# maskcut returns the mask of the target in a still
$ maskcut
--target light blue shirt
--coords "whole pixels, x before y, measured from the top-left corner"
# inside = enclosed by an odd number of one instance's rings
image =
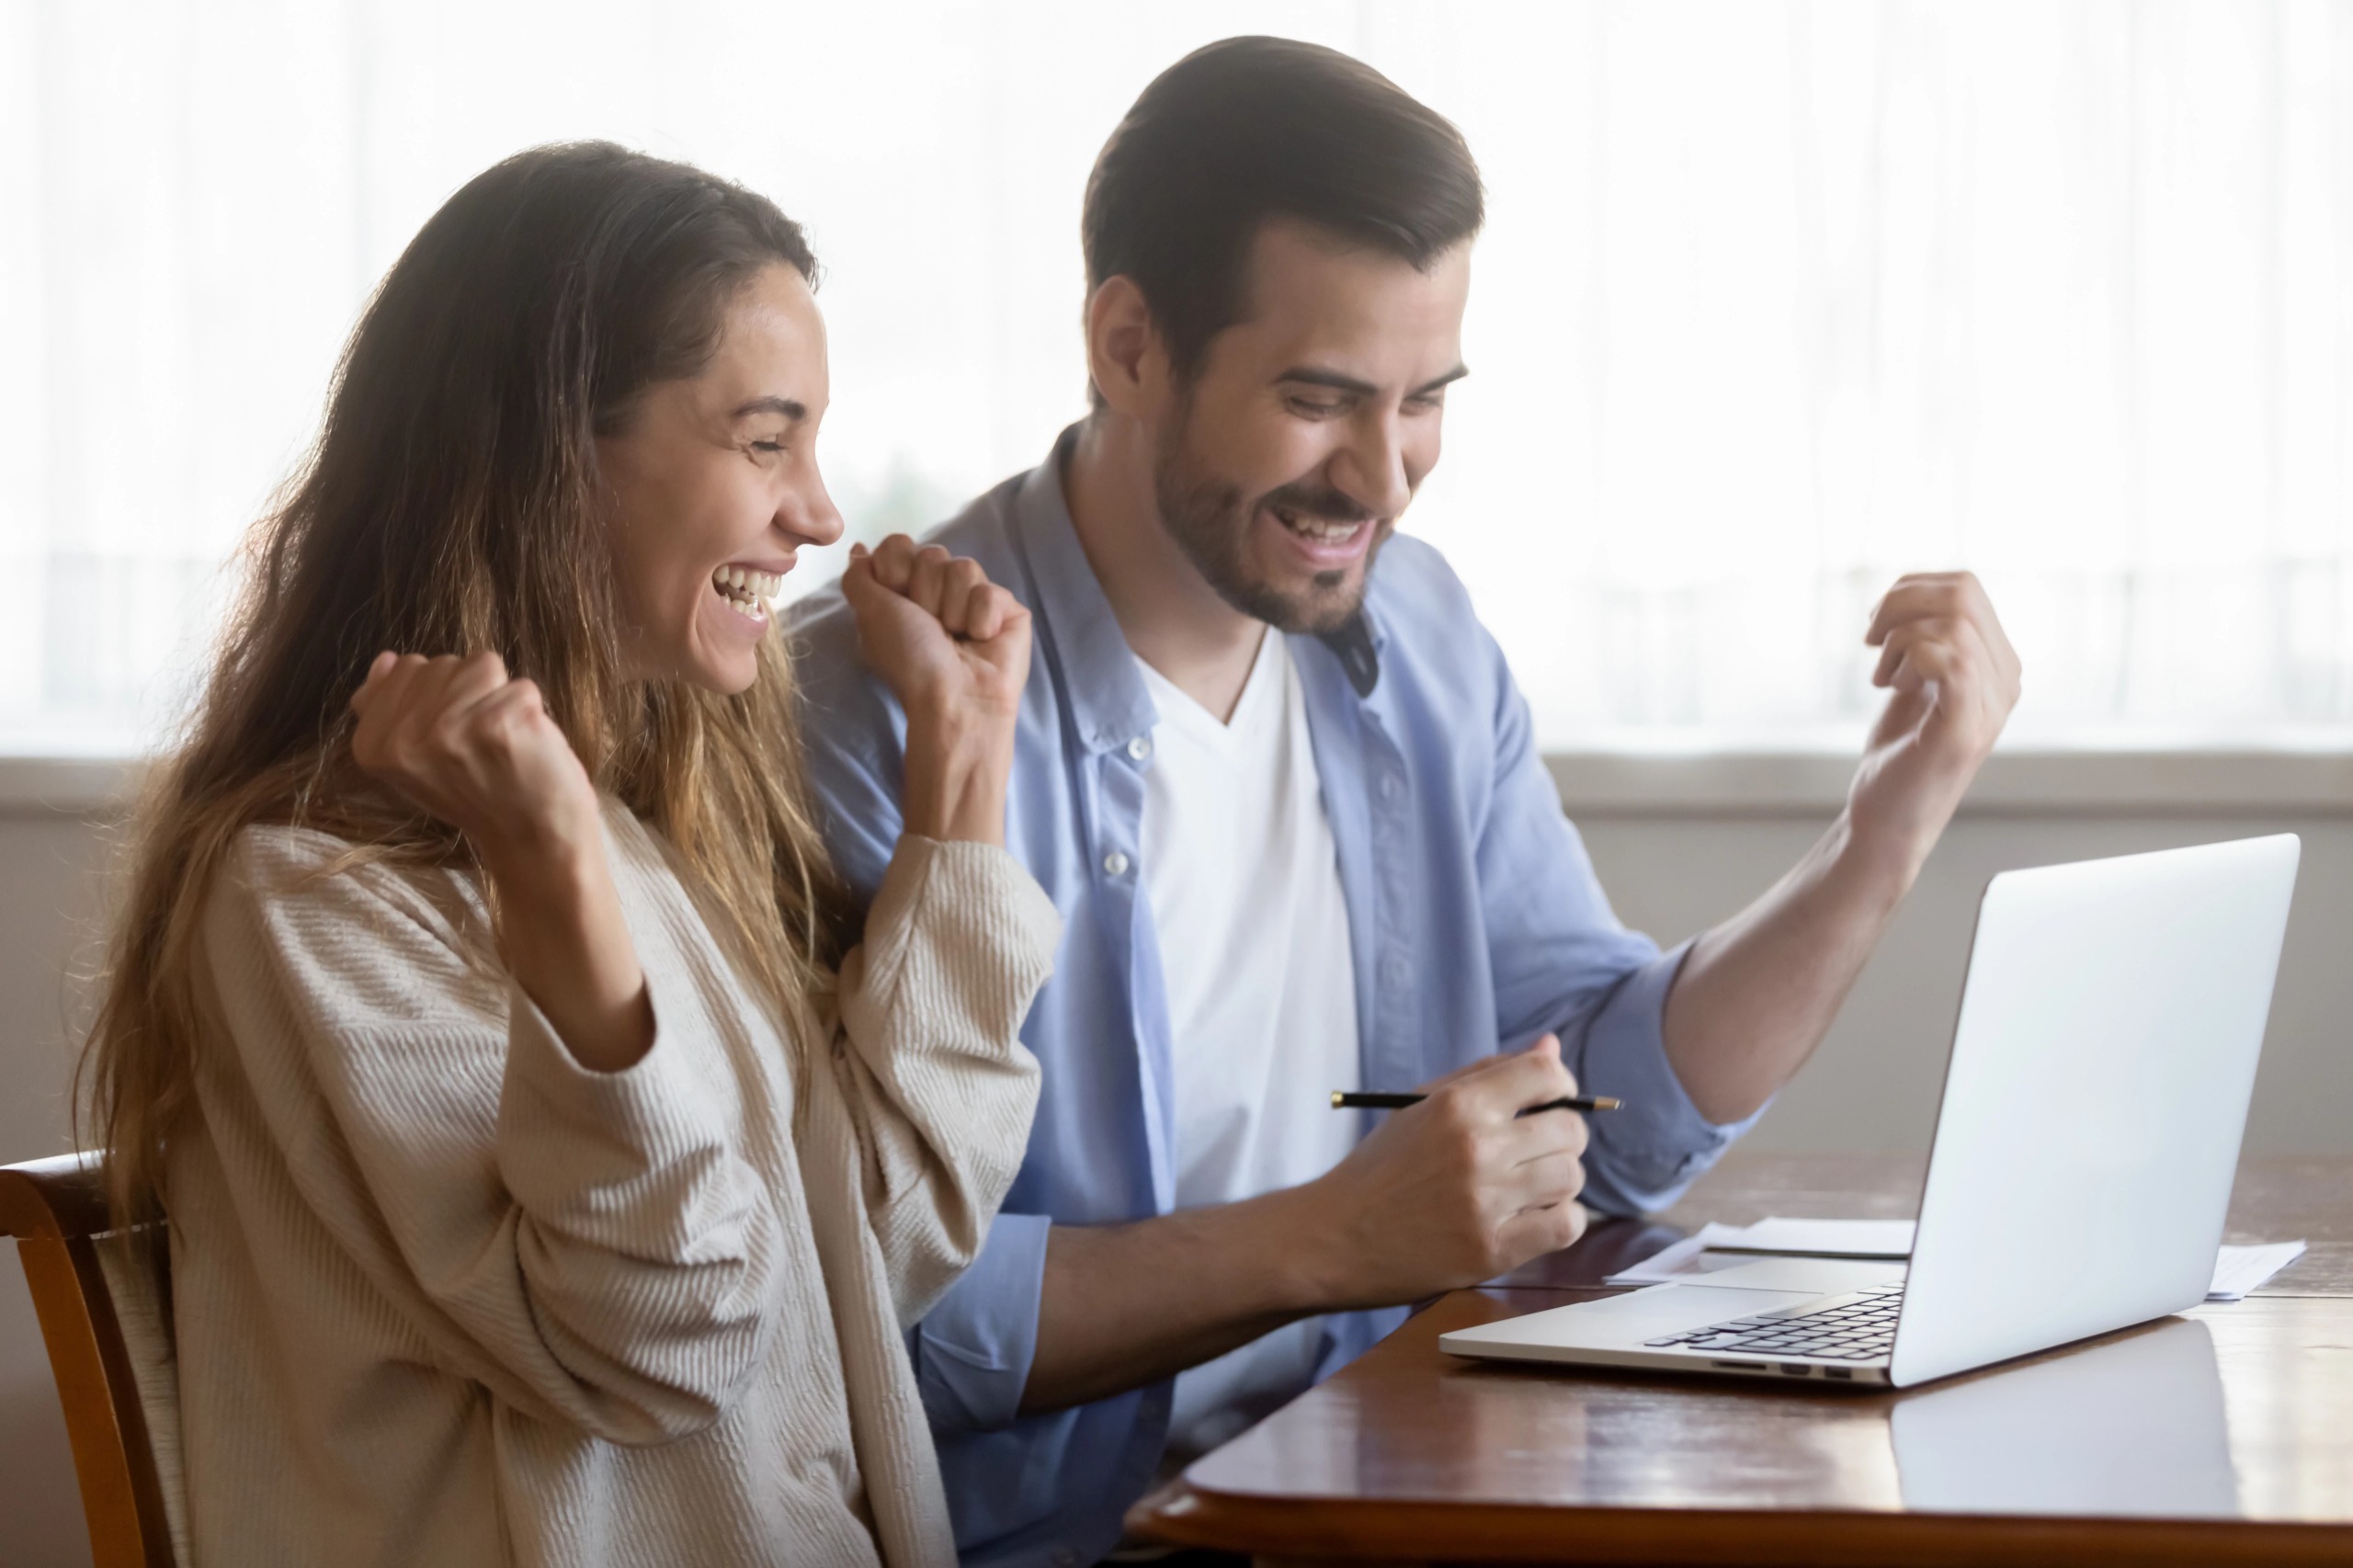
[[[1035,651],[1018,723],[1007,817],[1008,844],[1051,896],[1065,922],[1057,964],[1022,1033],[1044,1068],[1041,1096],[1025,1161],[976,1263],[909,1337],[965,1564],[1065,1568],[1094,1562],[1120,1539],[1122,1511],[1152,1483],[1164,1453],[1172,1382],[1043,1415],[1016,1415],[1032,1360],[1048,1227],[1131,1221],[1171,1211],[1175,1182],[1170,1032],[1160,957],[1138,864],[1155,707],[1070,522],[1060,478],[1068,431],[1046,464],[994,488],[931,539],[975,561],[1033,611]],[[1660,1011],[1681,959],[1617,921],[1535,747],[1527,706],[1459,582],[1435,549],[1401,534],[1381,549],[1354,636],[1291,638],[1350,925],[1364,1087],[1396,1091],[1554,1030],[1583,1090],[1623,1098],[1626,1108],[1592,1119],[1585,1202],[1606,1213],[1664,1208],[1747,1126],[1712,1126],[1696,1111],[1664,1056]],[[858,655],[853,619],[835,589],[799,604],[790,616],[812,777],[836,864],[862,899],[872,897],[900,832],[904,714]],[[1403,1321],[1403,1308],[1326,1316],[1320,1375],[1327,1375]]]

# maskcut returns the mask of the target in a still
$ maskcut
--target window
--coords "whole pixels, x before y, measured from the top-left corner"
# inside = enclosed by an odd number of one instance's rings
[[[2322,0],[2208,6],[2109,3],[1894,5],[962,4],[775,6],[287,2],[0,10],[0,744],[18,751],[121,750],[153,735],[199,665],[231,551],[311,436],[334,357],[368,290],[445,194],[498,156],[534,142],[595,134],[695,161],[765,190],[808,224],[824,267],[836,399],[824,449],[855,530],[920,527],[1042,453],[1083,403],[1076,212],[1095,149],[1150,75],[1197,43],[1238,31],[1284,31],[1356,51],[1463,125],[1492,187],[1446,459],[1407,523],[1449,551],[1516,665],[1547,744],[1652,745],[1849,735],[1874,705],[1858,638],[1871,598],[1901,569],[1966,564],[1985,575],[2029,665],[2019,738],[2340,736],[2353,705],[2353,8]]]

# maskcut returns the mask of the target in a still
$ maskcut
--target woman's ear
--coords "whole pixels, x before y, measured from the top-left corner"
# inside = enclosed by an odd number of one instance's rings
[[[1131,279],[1122,275],[1108,278],[1090,296],[1086,315],[1086,338],[1091,378],[1104,403],[1115,411],[1137,418],[1152,418],[1167,381],[1167,360],[1142,292]]]

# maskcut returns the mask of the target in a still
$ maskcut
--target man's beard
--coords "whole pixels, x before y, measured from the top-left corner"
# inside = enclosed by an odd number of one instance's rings
[[[1393,524],[1378,520],[1363,558],[1363,571],[1352,586],[1346,569],[1314,574],[1308,594],[1290,593],[1252,576],[1245,561],[1245,543],[1256,506],[1279,507],[1294,515],[1352,523],[1368,521],[1371,515],[1342,493],[1324,486],[1292,484],[1270,492],[1255,505],[1245,502],[1237,485],[1197,469],[1187,453],[1187,418],[1180,416],[1173,432],[1165,427],[1158,438],[1154,465],[1155,499],[1162,522],[1183,552],[1216,593],[1233,608],[1289,634],[1325,635],[1345,626],[1359,610],[1373,562]]]

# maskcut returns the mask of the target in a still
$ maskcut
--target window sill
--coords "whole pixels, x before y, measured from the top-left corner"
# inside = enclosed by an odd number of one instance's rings
[[[0,818],[40,818],[62,816],[98,819],[119,815],[127,805],[142,764],[121,756],[0,756]]]
[[[2177,748],[2003,750],[1989,758],[1961,807],[1961,816],[2302,814],[2353,815],[2353,749]],[[1842,805],[1858,760],[1854,749],[1756,749],[1665,754],[1597,750],[1547,753],[1546,761],[1571,816],[1827,817]]]
[[[1988,761],[1963,807],[1963,815],[2302,813],[2353,816],[2353,749],[2039,749],[1999,752]],[[1545,760],[1572,816],[1820,817],[1836,812],[1844,800],[1856,763],[1851,749],[1751,747],[1716,751],[1563,750],[1548,753]],[[141,764],[126,758],[0,756],[0,818],[112,817],[123,811]]]

